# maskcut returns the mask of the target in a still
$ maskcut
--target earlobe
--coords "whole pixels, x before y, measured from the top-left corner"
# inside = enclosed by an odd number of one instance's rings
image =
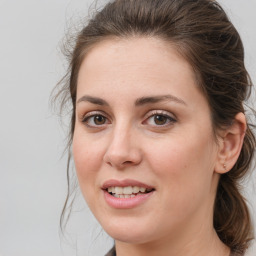
[[[246,119],[244,114],[240,112],[235,117],[232,123],[229,127],[222,131],[220,136],[221,138],[219,145],[218,158],[215,165],[215,172],[222,174],[227,172],[230,171],[235,164],[240,154],[242,147],[247,125],[246,124]]]

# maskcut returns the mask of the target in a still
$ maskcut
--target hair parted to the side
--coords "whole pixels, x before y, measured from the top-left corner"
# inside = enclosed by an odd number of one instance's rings
[[[72,102],[72,111],[70,123],[69,148],[72,144],[75,122],[77,78],[81,63],[89,50],[98,43],[109,38],[154,37],[170,42],[189,63],[193,68],[197,78],[198,84],[208,101],[211,110],[213,130],[217,135],[217,130],[227,127],[232,123],[236,114],[240,112],[245,112],[243,103],[250,95],[252,83],[244,65],[244,52],[242,42],[238,33],[219,4],[213,0],[116,0],[110,2],[90,20],[77,36],[75,46],[71,52],[69,66],[65,79],[61,81],[62,88],[57,95],[62,101],[62,107],[69,98]],[[239,189],[239,182],[249,170],[252,160],[256,144],[255,137],[252,132],[252,125],[248,124],[243,146],[237,164],[227,173],[222,175],[220,179],[215,202],[214,217],[214,226],[220,239],[233,250],[245,251],[253,235],[253,231],[248,209]],[[60,221],[63,222],[69,196],[69,192]]]

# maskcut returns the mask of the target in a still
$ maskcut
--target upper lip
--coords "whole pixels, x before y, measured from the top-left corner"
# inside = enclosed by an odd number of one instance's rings
[[[123,187],[132,186],[143,187],[149,189],[154,189],[154,187],[150,185],[146,184],[136,180],[131,179],[127,179],[121,180],[110,179],[110,180],[105,181],[102,186],[102,189],[106,189],[110,187]]]

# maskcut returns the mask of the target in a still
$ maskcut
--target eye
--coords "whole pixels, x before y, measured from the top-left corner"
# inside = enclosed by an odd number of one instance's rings
[[[161,115],[155,115],[152,117],[155,124],[158,125],[162,125],[166,124],[167,120],[168,122],[168,117]]]
[[[156,111],[154,112],[152,114],[152,112],[148,114],[148,116],[144,122],[142,122],[151,126],[167,126],[172,124],[176,122],[176,119],[169,114],[164,111]]]
[[[95,113],[90,113],[88,114],[83,118],[82,122],[86,124],[89,127],[100,127],[110,122],[108,120],[104,115],[97,113],[93,114]]]

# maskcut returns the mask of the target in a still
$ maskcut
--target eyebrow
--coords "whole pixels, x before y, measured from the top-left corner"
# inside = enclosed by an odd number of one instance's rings
[[[172,101],[186,106],[187,104],[181,99],[175,96],[169,94],[167,95],[151,96],[138,98],[135,102],[135,106],[140,106],[148,104],[152,104],[165,101]],[[109,104],[104,100],[100,98],[87,95],[83,95],[77,102],[77,104],[81,102],[89,102],[96,105],[105,106],[109,106]]]
[[[187,104],[181,99],[175,96],[171,95],[167,94],[169,95],[152,96],[146,97],[142,97],[136,100],[135,102],[135,106],[140,106],[142,105],[156,103],[164,101],[172,101],[177,103],[182,104],[186,106]]]
[[[88,96],[89,95],[85,95],[83,96],[76,102],[77,104],[81,102],[89,102],[96,105],[107,106],[109,106],[109,104],[104,100],[100,98],[96,97]]]

